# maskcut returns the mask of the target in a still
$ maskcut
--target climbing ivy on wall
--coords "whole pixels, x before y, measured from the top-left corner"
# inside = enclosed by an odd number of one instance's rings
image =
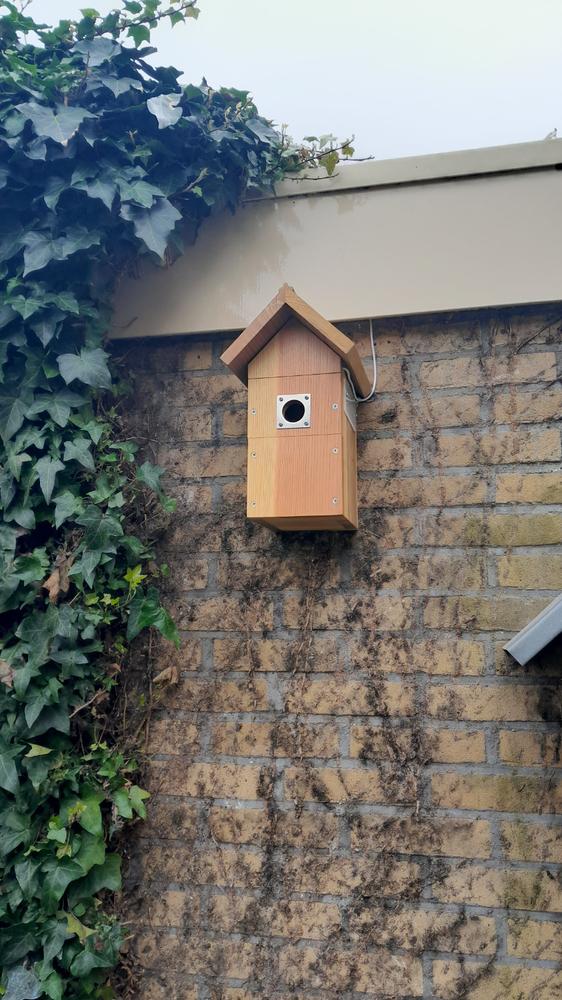
[[[177,69],[156,67],[150,32],[163,17],[176,24],[199,14],[193,0],[128,0],[105,17],[90,9],[53,27],[35,23],[23,7],[0,1],[0,504],[0,638],[0,994],[7,999],[113,997],[107,974],[118,960],[124,933],[108,905],[121,884],[120,858],[111,841],[125,821],[144,816],[147,794],[135,782],[135,764],[120,748],[111,727],[111,705],[131,640],[149,626],[177,644],[178,632],[158,596],[158,570],[146,541],[135,529],[135,514],[150,490],[169,513],[174,509],[159,485],[163,469],[137,461],[135,444],[119,436],[123,387],[103,346],[115,283],[141,255],[169,264],[212,212],[235,207],[248,190],[267,186],[306,164],[323,164],[330,173],[351,148],[324,136],[300,149],[261,116],[246,92],[180,84]]]

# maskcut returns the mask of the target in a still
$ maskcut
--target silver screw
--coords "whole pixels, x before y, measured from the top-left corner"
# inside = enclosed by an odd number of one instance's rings
[[[283,402],[284,398],[285,397],[280,396],[279,399],[280,402]]]
[[[282,428],[283,427],[283,423],[281,422],[279,422],[278,425],[279,428]]]
[[[251,455],[252,458],[256,458],[256,452],[252,452]]]
[[[332,504],[336,505],[338,503],[338,499],[337,497],[333,497],[332,500]]]
[[[335,447],[332,449],[332,453],[334,454],[338,454],[338,449],[339,448]]]
[[[252,408],[251,413],[252,415],[256,415],[256,409],[254,408]]]
[[[332,410],[338,410],[338,404],[334,402],[333,404],[332,402]]]
[[[309,422],[308,421],[304,421],[304,426],[307,427],[309,426]]]
[[[309,396],[307,395],[304,396],[305,400],[309,400]]]
[[[256,501],[255,500],[251,501],[251,507],[256,507]]]

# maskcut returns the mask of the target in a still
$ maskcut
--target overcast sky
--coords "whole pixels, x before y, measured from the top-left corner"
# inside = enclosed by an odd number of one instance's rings
[[[278,123],[285,122],[294,138],[331,131],[340,137],[355,134],[357,153],[375,155],[376,159],[541,139],[557,126],[562,134],[562,2],[556,0],[294,0],[200,0],[201,16],[171,30],[167,24],[154,33],[162,64],[173,64],[185,72],[185,81],[198,83],[204,74],[211,86],[233,86],[251,91],[262,114]],[[87,0],[34,0],[31,11],[37,20],[51,21],[75,15]],[[115,4],[100,1],[96,5],[103,13]]]

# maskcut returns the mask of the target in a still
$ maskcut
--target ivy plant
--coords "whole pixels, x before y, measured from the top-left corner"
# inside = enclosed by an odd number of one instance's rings
[[[140,255],[167,264],[213,212],[234,208],[249,189],[263,188],[307,164],[323,164],[330,173],[351,148],[325,136],[298,147],[260,115],[247,92],[181,84],[177,69],[157,66],[150,32],[163,17],[176,24],[199,14],[193,0],[128,0],[105,16],[90,8],[54,27],[36,23],[22,7],[0,0],[0,564],[0,993],[6,1000],[112,998],[108,975],[118,961],[124,931],[112,915],[111,894],[121,888],[120,856],[112,845],[115,831],[127,821],[145,815],[147,794],[135,781],[136,766],[108,731],[106,716],[131,642],[144,628],[157,628],[171,643],[179,641],[174,623],[160,601],[152,551],[135,530],[133,513],[146,490],[154,491],[168,512],[174,508],[161,488],[162,469],[137,459],[136,446],[119,435],[120,382],[104,346],[115,283]]]

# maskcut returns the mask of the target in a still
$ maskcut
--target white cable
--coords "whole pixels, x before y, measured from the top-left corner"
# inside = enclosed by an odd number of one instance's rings
[[[358,403],[368,401],[372,399],[375,393],[377,380],[377,369],[375,347],[373,327],[372,319],[370,321],[370,338],[372,354],[373,368],[373,380],[371,389],[368,395],[362,397],[357,394],[349,369],[343,368],[353,395],[354,400]]]

